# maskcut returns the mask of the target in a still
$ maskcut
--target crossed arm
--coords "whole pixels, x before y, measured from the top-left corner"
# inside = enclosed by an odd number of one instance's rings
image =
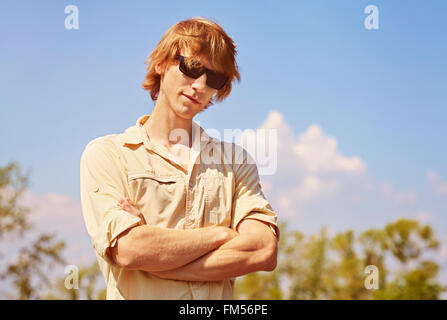
[[[178,280],[201,281],[215,281],[240,276],[257,271],[272,271],[276,267],[277,245],[276,237],[270,229],[269,226],[258,220],[246,219],[241,222],[239,228],[240,234],[227,242],[218,248],[183,266],[175,269],[153,273],[157,276],[170,279]]]
[[[256,271],[271,271],[276,267],[277,245],[277,239],[267,224],[255,219],[245,219],[239,225],[238,232],[226,227],[217,226],[188,230],[181,230],[167,229],[146,225],[137,226],[120,235],[114,247],[110,248],[110,255],[117,265],[125,268],[146,271],[161,278],[176,280],[201,281],[216,281],[239,276]],[[133,214],[141,216],[138,210],[129,203],[124,203],[123,209]]]

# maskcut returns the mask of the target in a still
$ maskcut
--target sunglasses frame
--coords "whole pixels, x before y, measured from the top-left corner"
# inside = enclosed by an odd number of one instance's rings
[[[205,72],[207,76],[206,84],[211,88],[218,90],[222,89],[228,81],[228,77],[220,73],[218,73],[203,66],[199,68],[194,68],[194,73],[191,72],[190,68],[186,65],[185,60],[189,58],[179,55],[176,59],[180,61],[179,65],[179,69],[182,73],[191,78],[196,79],[203,75]],[[223,81],[222,85],[218,86],[213,80],[219,81],[215,77],[224,77],[226,81]]]

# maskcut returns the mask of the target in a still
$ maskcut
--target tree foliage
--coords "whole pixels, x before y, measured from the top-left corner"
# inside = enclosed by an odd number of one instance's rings
[[[437,280],[439,265],[434,261],[423,258],[427,253],[438,248],[439,244],[430,225],[421,225],[418,221],[410,219],[400,219],[386,225],[381,229],[369,229],[356,236],[353,230],[338,233],[329,238],[325,228],[315,234],[307,236],[297,231],[289,231],[286,224],[280,224],[281,238],[279,244],[278,265],[275,271],[269,274],[256,273],[239,278],[235,287],[236,298],[241,299],[309,299],[339,299],[344,300],[381,299],[439,299],[442,292],[447,290]],[[368,274],[365,273],[366,267],[371,265],[377,267],[379,289],[368,289],[365,284]],[[390,265],[397,266],[390,269]]]
[[[24,208],[20,206],[21,197],[28,186],[28,174],[22,173],[19,165],[14,162],[0,168],[0,238],[6,246],[10,246],[9,235],[21,240],[21,245],[14,259],[10,259],[5,265],[0,266],[0,280],[9,283],[15,292],[6,294],[4,298],[21,299],[39,299],[44,297],[45,292],[55,290],[52,278],[55,268],[66,264],[63,255],[66,242],[57,240],[54,234],[43,233],[34,229],[30,221],[30,217],[33,208]],[[84,288],[87,298],[98,298],[98,293],[93,293],[94,281],[90,281],[91,278],[97,276],[97,270],[92,271],[87,267],[80,270],[86,282]],[[80,293],[72,289],[71,295],[77,297]],[[28,239],[33,236],[33,240]]]
[[[19,206],[18,201],[28,185],[28,176],[22,173],[18,164],[13,162],[4,167],[0,167],[0,241],[7,235],[15,234],[21,237],[25,231],[29,230],[31,226],[27,217],[29,209]]]
[[[28,300],[40,298],[41,289],[49,286],[51,281],[48,277],[55,265],[59,264],[62,265],[65,263],[61,255],[65,246],[65,242],[54,242],[54,235],[42,234],[32,243],[26,247],[22,247],[15,261],[9,264],[6,269],[0,275],[0,279],[6,279],[11,280],[18,294],[16,298]]]

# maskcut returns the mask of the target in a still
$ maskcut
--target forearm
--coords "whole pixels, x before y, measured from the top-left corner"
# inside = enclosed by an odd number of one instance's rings
[[[152,273],[156,276],[167,279],[193,281],[216,281],[239,276],[258,271],[272,271],[276,266],[276,247],[267,246],[258,235],[250,234],[239,235],[226,243],[219,248],[188,264],[176,269]]]
[[[223,227],[211,227],[189,230],[166,229],[147,225],[143,225],[131,229],[123,236],[119,238],[115,246],[111,250],[111,254],[118,265],[128,269],[136,269],[144,271],[163,271],[178,268],[193,261],[202,256],[217,248],[232,238],[234,231]]]

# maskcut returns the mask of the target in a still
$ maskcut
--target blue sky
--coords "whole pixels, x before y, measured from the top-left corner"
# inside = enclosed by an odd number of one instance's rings
[[[442,14],[447,6],[443,1],[425,3],[421,1],[374,1],[379,8],[380,30],[366,30],[362,24],[366,16],[363,11],[369,1],[296,1],[279,4],[272,2],[223,2],[219,3],[201,2],[170,2],[169,6],[146,2],[128,5],[102,1],[43,2],[21,1],[7,1],[1,3],[0,34],[5,47],[0,53],[2,68],[0,80],[1,117],[7,120],[0,129],[1,135],[13,139],[1,139],[2,162],[15,159],[33,170],[33,184],[37,191],[59,190],[74,196],[78,194],[76,166],[82,147],[93,137],[121,130],[134,122],[138,115],[152,110],[153,104],[141,87],[145,59],[165,31],[178,20],[199,15],[211,17],[221,23],[238,45],[242,82],[236,86],[229,99],[199,117],[204,125],[222,130],[226,128],[256,128],[272,108],[283,112],[297,134],[311,123],[318,123],[330,134],[338,138],[343,153],[360,155],[366,159],[375,176],[387,178],[393,175],[402,184],[415,183],[429,165],[446,177],[446,151],[443,147],[446,95],[447,45],[445,39],[446,29]],[[69,31],[64,28],[64,9],[70,3],[79,7],[80,30]]]
[[[271,109],[279,112],[296,139],[312,125],[318,125],[326,136],[336,138],[338,152],[348,158],[358,156],[366,165],[366,178],[378,191],[383,183],[390,182],[395,190],[412,190],[417,196],[415,202],[403,207],[396,207],[380,197],[380,191],[372,194],[358,207],[346,207],[338,201],[339,207],[328,206],[308,225],[310,230],[327,223],[340,227],[367,227],[363,214],[372,215],[375,209],[383,211],[380,225],[396,216],[429,212],[440,233],[447,231],[447,197],[435,192],[427,177],[428,169],[434,170],[442,182],[447,181],[447,152],[445,146],[447,110],[447,29],[445,21],[447,1],[435,1],[272,1],[147,1],[121,2],[85,1],[1,1],[0,6],[0,117],[2,121],[0,128],[0,166],[14,159],[26,169],[31,169],[31,190],[39,195],[50,192],[68,196],[79,202],[79,158],[86,144],[95,137],[120,132],[133,125],[140,115],[150,113],[153,106],[148,94],[140,88],[145,72],[144,62],[165,31],[177,21],[194,16],[209,17],[220,23],[237,44],[238,58],[242,79],[225,102],[213,106],[197,118],[204,128],[215,128],[221,131],[226,128],[256,129],[267,119]],[[79,7],[79,30],[66,30],[64,7],[70,3]],[[379,30],[365,30],[365,7],[371,3],[379,8]],[[345,216],[328,213],[331,209],[350,212]],[[283,182],[279,176],[271,182],[278,189]],[[299,226],[299,215],[291,217]]]

